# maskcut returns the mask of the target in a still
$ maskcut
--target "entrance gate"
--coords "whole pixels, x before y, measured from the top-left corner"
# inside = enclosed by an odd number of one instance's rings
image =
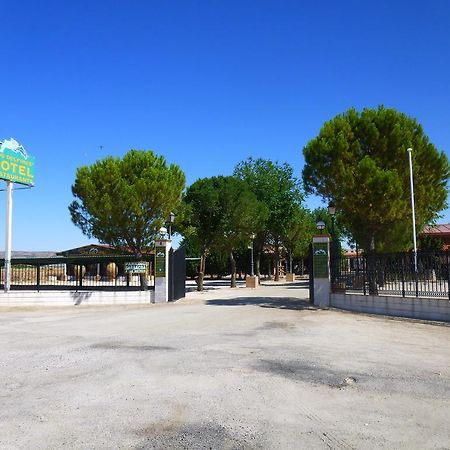
[[[186,253],[184,247],[181,247],[176,250],[175,251],[172,247],[169,252],[169,260],[168,301],[174,301],[179,299],[185,297],[186,290],[185,286],[186,278]]]
[[[313,247],[312,242],[309,246],[308,263],[309,283],[309,302],[314,305],[314,280],[313,259]]]

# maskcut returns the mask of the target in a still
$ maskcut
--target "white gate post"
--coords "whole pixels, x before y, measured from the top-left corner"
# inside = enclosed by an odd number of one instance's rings
[[[172,241],[169,239],[157,239],[155,242],[155,261],[154,265],[155,279],[155,292],[154,299],[155,303],[161,303],[168,302],[169,298],[169,253]]]
[[[314,288],[314,304],[321,307],[326,307],[330,306],[330,295],[331,291],[330,274],[330,237],[327,235],[319,235],[313,237],[313,266]]]

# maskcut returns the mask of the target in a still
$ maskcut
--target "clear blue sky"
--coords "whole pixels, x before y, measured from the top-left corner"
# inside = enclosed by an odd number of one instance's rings
[[[2,3],[0,138],[16,137],[36,159],[36,187],[31,190],[14,192],[13,250],[62,250],[89,242],[71,222],[67,208],[72,198],[70,190],[77,166],[88,164],[109,154],[121,156],[130,148],[151,149],[180,165],[186,173],[189,185],[199,177],[231,173],[236,163],[250,156],[289,161],[299,177],[303,163],[302,148],[319,130],[324,121],[352,106],[359,108],[384,104],[416,117],[439,150],[450,151],[450,2],[446,0],[420,1],[287,1],[245,0],[161,1],[145,0],[121,1],[33,1],[7,0]],[[5,198],[3,191],[0,195],[0,246],[3,250]],[[317,199],[311,199],[310,206],[317,206]]]

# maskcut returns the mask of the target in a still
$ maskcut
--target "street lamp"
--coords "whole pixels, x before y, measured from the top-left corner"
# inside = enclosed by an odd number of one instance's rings
[[[167,235],[167,228],[163,227],[162,226],[159,230],[159,238],[162,240],[166,239]]]
[[[169,216],[169,239],[171,239],[172,233],[172,226],[174,222],[175,218],[175,215],[172,211]]]
[[[331,217],[332,221],[331,234],[334,239],[335,223],[336,208],[334,204],[330,202],[328,206],[328,210],[329,214]]]
[[[256,238],[256,234],[254,233],[253,232],[250,236],[251,240],[252,240],[251,249],[251,276],[254,277],[254,239]]]
[[[336,208],[334,203],[330,202],[328,206],[328,212],[331,217],[331,234],[332,238],[331,243],[331,269],[333,280],[334,282],[334,278],[336,270],[335,270],[338,265],[337,263],[338,253],[338,244],[337,239],[335,235],[335,222]]]
[[[321,220],[316,223],[317,230],[318,229],[320,232],[320,234],[323,234],[323,230],[325,229],[325,222]]]

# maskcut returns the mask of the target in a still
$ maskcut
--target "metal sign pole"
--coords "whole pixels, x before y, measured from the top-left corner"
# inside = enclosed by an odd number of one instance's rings
[[[10,181],[6,181],[7,188],[6,193],[6,217],[5,240],[5,254],[4,277],[4,289],[6,293],[10,290],[11,280],[11,258],[12,236],[12,197],[13,185],[14,183]]]

